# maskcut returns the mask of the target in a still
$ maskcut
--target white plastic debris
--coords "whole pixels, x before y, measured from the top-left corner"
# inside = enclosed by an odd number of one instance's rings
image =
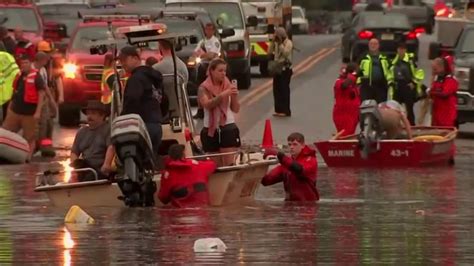
[[[199,239],[194,242],[194,252],[225,252],[227,248],[225,244],[221,239],[217,238],[201,238],[203,239]]]

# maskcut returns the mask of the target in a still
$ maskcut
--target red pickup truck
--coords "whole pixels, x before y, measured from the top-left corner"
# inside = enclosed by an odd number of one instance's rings
[[[63,69],[64,102],[59,108],[59,124],[65,126],[77,126],[80,121],[80,108],[90,100],[99,100],[101,95],[100,86],[103,69],[105,55],[91,54],[90,49],[91,42],[95,41],[106,40],[108,37],[108,23],[110,22],[114,29],[118,27],[138,25],[139,21],[126,16],[121,17],[117,16],[99,16],[95,19],[85,19],[78,25],[71,38],[66,51],[66,57]],[[158,51],[150,47],[142,51],[142,59],[144,60],[150,56],[159,57]]]

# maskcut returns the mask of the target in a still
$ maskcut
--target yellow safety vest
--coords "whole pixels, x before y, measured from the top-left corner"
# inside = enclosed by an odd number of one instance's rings
[[[415,54],[411,53],[405,53],[403,60],[402,58],[401,60],[409,64],[411,73],[413,80],[412,80],[416,85],[417,96],[421,96],[422,94],[422,83],[424,79],[425,75],[424,70],[422,69],[417,69],[414,63]],[[398,60],[400,60],[398,53],[394,59],[393,58],[391,70],[394,76],[395,66]],[[391,88],[392,92],[390,92],[393,96],[393,89],[395,88]]]
[[[19,68],[13,56],[7,52],[0,52],[0,105],[3,105],[11,99],[13,92],[13,84],[16,76],[19,72]]]
[[[112,87],[111,89],[107,83],[107,79],[108,80],[110,76],[114,75],[114,69],[112,68],[105,68],[102,74],[101,85],[101,102],[104,104],[110,104],[112,100]]]

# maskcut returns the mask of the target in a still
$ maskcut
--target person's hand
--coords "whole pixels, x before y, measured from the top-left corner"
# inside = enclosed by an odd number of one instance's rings
[[[285,156],[285,153],[284,153],[280,151],[277,153],[277,157],[280,163],[283,163],[283,160]]]
[[[239,94],[239,90],[235,87],[232,87],[231,90],[231,96],[237,96]]]
[[[62,96],[58,97],[58,99],[57,104],[60,105],[64,103],[64,96]]]
[[[101,169],[100,169],[103,174],[107,175],[111,173],[112,172],[112,168],[111,165],[104,163],[101,167]]]
[[[41,112],[35,112],[34,116],[32,117],[37,121],[39,121],[41,117]]]
[[[224,91],[220,94],[222,97],[228,97],[232,95],[232,89],[228,89]]]

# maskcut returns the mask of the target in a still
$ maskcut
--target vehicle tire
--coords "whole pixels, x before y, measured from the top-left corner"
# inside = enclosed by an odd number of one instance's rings
[[[241,90],[246,90],[250,88],[251,84],[251,78],[250,67],[249,70],[245,73],[240,75],[240,76],[237,81],[238,81],[238,89]]]
[[[260,63],[259,68],[261,75],[265,77],[269,76],[268,65],[268,61],[264,61]]]
[[[58,119],[61,126],[72,127],[78,126],[80,123],[80,109],[76,107],[73,107],[65,105],[60,105],[59,108],[59,115]]]

